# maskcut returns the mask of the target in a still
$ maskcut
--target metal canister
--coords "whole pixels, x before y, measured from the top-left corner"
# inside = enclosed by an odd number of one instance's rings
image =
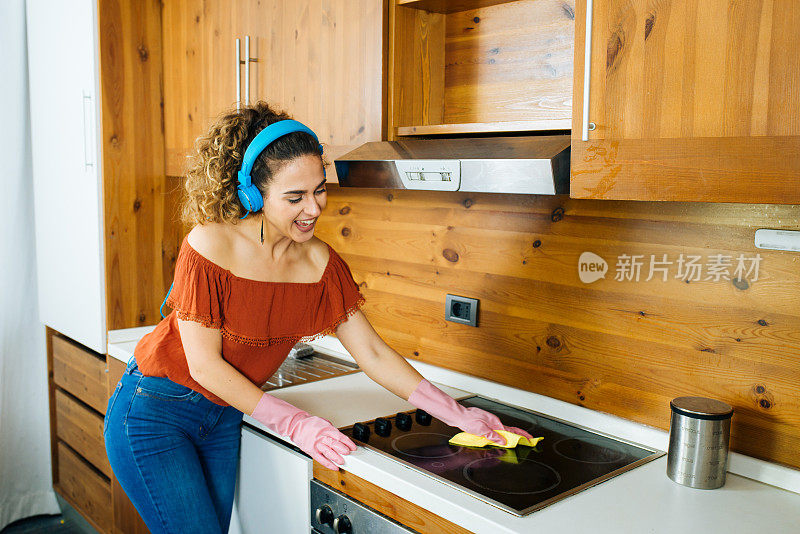
[[[725,402],[702,397],[679,397],[671,401],[671,417],[667,469],[667,475],[674,481],[685,486],[701,489],[715,489],[724,485],[726,477],[730,428],[733,408]]]

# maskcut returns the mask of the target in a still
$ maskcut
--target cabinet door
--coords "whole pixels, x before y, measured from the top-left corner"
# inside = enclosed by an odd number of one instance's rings
[[[576,1],[576,27],[571,197],[592,198],[770,203],[800,203],[800,54],[800,3],[793,0],[707,0],[654,2],[650,0],[595,0],[587,19],[586,0]],[[584,79],[587,20],[591,31],[588,78]],[[589,92],[587,112],[584,116],[584,86]],[[597,126],[594,130],[584,130],[589,122]]]
[[[29,0],[27,4],[27,19],[32,151],[39,309],[41,322],[102,354],[106,351],[105,279],[104,275],[98,135],[98,71],[95,3],[89,0],[70,2],[51,2],[43,0]]]
[[[364,143],[382,140],[382,111],[384,28],[384,3],[380,0],[336,0],[321,2],[315,0],[281,1],[248,0],[249,9],[242,13],[241,27],[244,34],[251,36],[251,51],[258,60],[251,73],[251,99],[260,98],[274,103],[313,129],[324,146],[326,159],[330,161]],[[335,169],[331,166],[327,175],[330,181],[335,181]]]
[[[186,164],[186,156],[191,154],[196,138],[206,133],[210,124],[221,113],[237,105],[236,81],[240,70],[235,58],[235,40],[239,33],[236,25],[239,2],[233,3],[223,0],[164,0],[163,5],[164,118],[166,154],[166,174],[170,176],[183,176]]]
[[[325,157],[330,161],[365,142],[382,140],[382,120],[384,24],[384,3],[380,0],[332,0],[328,2],[268,0],[244,0],[232,4],[219,0],[167,0],[164,4],[165,135],[167,147],[167,175],[183,175],[186,155],[190,153],[195,138],[204,133],[213,119],[223,110],[234,107],[237,99],[236,78],[240,78],[242,102],[249,91],[250,103],[263,99],[286,111],[313,129],[325,146]],[[242,61],[245,57],[245,45],[248,35],[250,39],[250,75],[246,76],[246,65],[237,70],[234,40],[240,39]],[[333,167],[327,179],[336,181]]]
[[[237,524],[243,534],[254,534],[267,531],[293,533],[308,532],[310,528],[310,495],[309,484],[312,477],[312,460],[256,430],[243,425],[242,429],[240,465],[235,498],[234,511],[238,516],[232,520],[232,527]]]

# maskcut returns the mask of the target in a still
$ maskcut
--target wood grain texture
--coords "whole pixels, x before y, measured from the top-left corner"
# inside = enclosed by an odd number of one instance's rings
[[[52,335],[51,339],[53,366],[53,383],[81,400],[100,413],[105,413],[107,404],[105,368],[105,360],[103,356],[95,354],[88,349],[59,335]]]
[[[466,131],[475,131],[475,124],[487,123],[486,132],[520,130],[514,125],[525,121],[536,130],[566,128],[571,118],[574,8],[572,1],[540,0],[519,0],[514,2],[490,2],[495,5],[457,3],[447,9],[422,10],[417,3],[393,5],[390,21],[390,110],[393,123],[389,131],[409,135],[409,129],[438,125],[453,125]],[[507,130],[496,130],[505,123]]]
[[[517,0],[396,0],[397,5],[428,11],[440,13],[451,13],[511,2]]]
[[[289,113],[313,129],[325,148],[325,157],[329,162],[365,142],[381,140],[385,127],[381,112],[384,95],[384,35],[387,15],[382,0],[305,0],[297,2],[251,0],[233,3],[223,1],[169,0],[164,3],[165,124],[167,175],[182,176],[196,138],[204,134],[217,115],[236,106],[234,39],[241,38],[243,59],[246,36],[250,36],[252,64],[250,74],[250,103],[262,99]],[[244,100],[246,79],[243,65],[240,75]],[[335,182],[335,170],[331,166],[328,179]]]
[[[389,85],[388,94],[389,98],[388,109],[390,124],[388,133],[393,137],[396,128],[404,126],[439,124],[444,123],[444,82],[445,78],[444,65],[446,19],[445,15],[396,5],[392,3],[390,7],[389,28],[389,64],[388,69]]]
[[[427,534],[471,534],[471,532],[432,513],[425,509],[350,473],[342,470],[335,472],[321,466],[314,461],[314,478],[346,494],[402,524],[419,532]]]
[[[171,280],[170,251],[177,248],[174,214],[168,183],[164,173],[164,128],[162,111],[161,4],[158,0],[100,0],[98,7],[102,114],[103,207],[104,218],[107,325],[109,330],[153,324],[159,319],[158,308]]]
[[[574,99],[571,197],[586,198],[800,204],[800,60],[794,51],[800,46],[800,5],[789,0],[653,2],[644,0],[594,2],[592,29],[589,118],[598,127],[589,133],[589,141],[581,141],[582,128],[586,1],[578,0],[576,7]]]
[[[533,132],[547,130],[568,130],[571,125],[571,119],[555,119],[553,120],[541,120],[492,122],[445,124],[437,124],[401,127],[397,127],[395,133],[396,137],[409,136],[447,135],[473,133]]]
[[[62,442],[58,442],[58,477],[54,482],[54,489],[101,533],[112,532],[113,518],[111,511],[111,498],[110,487],[108,479],[94,469],[72,450]]]
[[[735,406],[731,445],[734,451],[800,468],[795,452],[800,446],[800,405],[796,392],[800,384],[800,277],[797,254],[755,249],[752,240],[757,227],[800,229],[800,213],[795,207],[774,205],[635,202],[577,200],[564,197],[366,190],[330,187],[328,205],[316,233],[345,257],[367,300],[364,312],[381,336],[402,355],[613,414],[667,430],[670,399],[686,394],[719,398]],[[447,292],[480,299],[478,329],[444,321],[444,303]],[[606,278],[583,284],[578,275],[578,257],[589,250],[608,262]],[[619,263],[622,255],[641,255],[640,280],[623,278]],[[678,275],[678,259],[697,255],[702,268],[700,279]],[[734,274],[738,256],[751,259],[760,254],[759,272],[742,273],[741,282]],[[708,278],[716,254],[729,258],[728,278]],[[657,269],[666,254],[666,277]]]
[[[103,436],[103,417],[82,405],[82,403],[60,390],[56,390],[57,434],[59,439],[67,443],[85,459],[109,478],[112,473],[111,468],[106,454]]]

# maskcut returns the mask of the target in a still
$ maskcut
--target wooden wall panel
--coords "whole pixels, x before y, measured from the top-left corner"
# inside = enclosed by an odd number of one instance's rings
[[[667,430],[669,423],[669,400],[682,395],[700,395],[721,399],[735,406],[731,449],[800,468],[800,396],[800,270],[799,254],[754,249],[753,236],[756,228],[800,229],[800,210],[796,206],[574,200],[563,196],[531,196],[345,189],[334,186],[329,188],[329,203],[316,232],[347,260],[368,301],[364,311],[383,338],[403,355],[620,416]],[[751,259],[760,254],[759,271],[742,277],[742,281],[705,279],[714,254]],[[676,262],[681,254],[700,256],[704,267],[700,281],[677,279],[677,264],[670,265],[666,282],[659,275],[646,282],[651,254],[660,259]],[[480,299],[479,328],[444,321],[444,303],[447,292]],[[578,257],[589,250],[609,263],[606,278],[583,284],[578,275]],[[615,280],[620,255],[644,255],[640,280]]]
[[[161,1],[156,0],[100,0],[98,6],[102,112],[102,134],[107,315],[108,330],[154,324],[159,320],[158,307],[172,278],[173,250],[177,250],[180,225],[175,220],[174,185],[164,175],[164,141],[162,103]]]

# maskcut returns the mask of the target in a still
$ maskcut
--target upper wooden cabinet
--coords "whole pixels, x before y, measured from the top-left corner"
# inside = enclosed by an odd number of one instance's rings
[[[800,203],[800,3],[793,0],[704,0],[700,1],[596,0],[587,18],[586,0],[576,0],[576,15],[571,197],[578,198],[769,203]],[[588,113],[584,114],[584,89],[588,91]],[[585,57],[589,63],[589,76],[585,78]],[[587,35],[591,46],[586,54]]]
[[[567,130],[571,127],[572,55],[574,23],[574,0],[390,0],[388,67],[388,93],[389,139],[408,136],[483,134],[551,130]]]
[[[325,148],[325,156],[329,161],[363,143],[382,140],[383,52],[385,17],[384,1],[378,0],[336,0],[321,4],[312,1],[250,0],[231,3],[223,0],[164,0],[163,5],[164,108],[167,175],[181,176],[196,138],[204,134],[218,114],[236,107],[237,99],[254,101],[263,99],[286,111],[315,130]],[[250,52],[248,64],[244,64],[248,36]],[[236,39],[240,41],[240,64],[236,56]],[[333,181],[332,167],[327,177]]]

